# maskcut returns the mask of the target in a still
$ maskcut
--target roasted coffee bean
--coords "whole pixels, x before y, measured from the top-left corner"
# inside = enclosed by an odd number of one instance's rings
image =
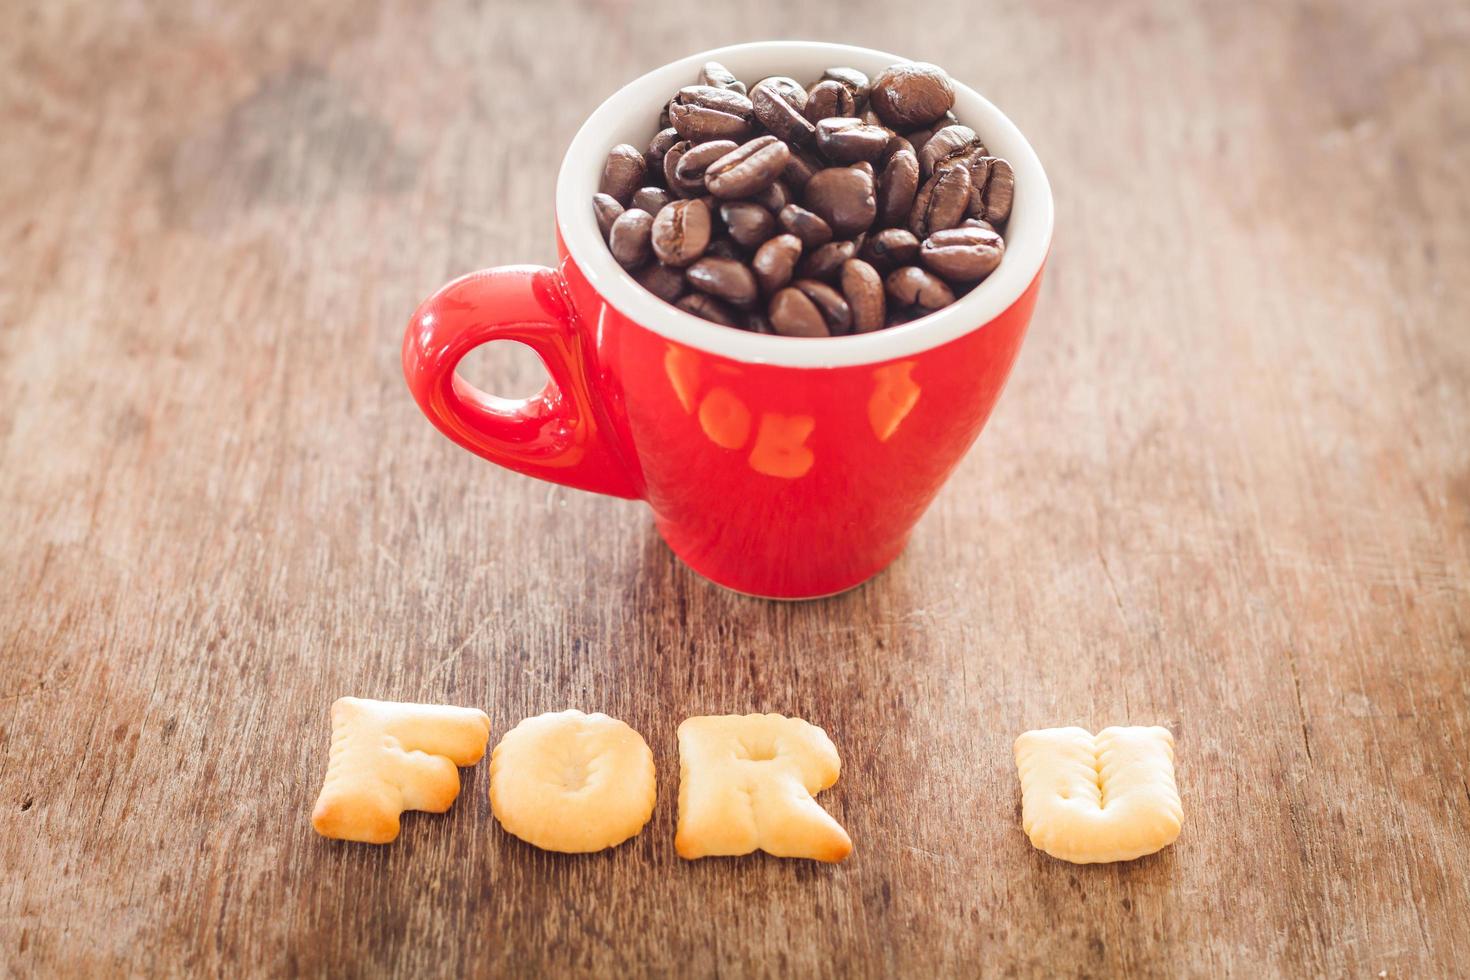
[[[774,182],[784,170],[791,156],[787,144],[772,135],[765,135],[749,141],[725,154],[711,164],[705,172],[705,184],[713,195],[726,199],[743,198],[759,192]],[[692,153],[684,157],[687,162]]]
[[[744,83],[740,82],[731,72],[718,62],[710,61],[702,67],[699,78],[700,84],[736,91],[743,94],[747,91]]]
[[[859,113],[859,117],[867,125],[885,126],[886,125],[870,105],[868,105]]]
[[[861,161],[875,161],[881,156],[889,141],[890,134],[887,129],[863,124],[859,118],[835,116],[822,119],[816,124],[816,144],[820,152],[830,161],[837,164],[852,164]]]
[[[834,280],[845,262],[853,258],[857,253],[857,247],[852,240],[841,240],[827,243],[811,252],[800,264],[798,274],[804,279]]]
[[[663,158],[663,165],[666,183],[671,191],[683,198],[695,197],[703,193],[705,189],[701,175],[699,179],[694,181],[685,181],[678,177],[678,167],[685,153],[694,145],[686,140],[682,140],[668,149]]]
[[[805,249],[814,249],[832,240],[833,230],[829,223],[821,217],[806,209],[794,204],[789,204],[778,213],[778,221],[785,230],[798,238]]]
[[[837,237],[849,237],[867,230],[876,218],[877,208],[873,178],[863,171],[845,167],[835,167],[821,171],[808,182],[803,193],[803,202],[806,208],[823,219]]]
[[[791,151],[789,161],[781,176],[790,188],[800,191],[815,173],[822,169],[822,164],[804,149],[793,147]]]
[[[840,273],[840,282],[842,294],[851,310],[854,332],[863,333],[881,329],[885,324],[885,289],[882,277],[872,265],[861,259],[850,259],[843,264]]]
[[[651,228],[651,246],[660,261],[668,266],[681,267],[688,266],[703,255],[711,240],[711,213],[705,202],[699,199],[687,199],[673,202],[661,210],[653,220]]]
[[[594,194],[593,202],[594,210],[599,229],[605,240],[608,238],[612,225],[625,210],[623,206],[610,195],[603,193]]]
[[[678,299],[674,305],[685,311],[702,318],[722,325],[736,327],[740,326],[740,315],[730,307],[713,296],[700,292],[692,292]]]
[[[878,224],[886,226],[893,226],[905,223],[913,207],[920,180],[920,167],[913,150],[900,148],[889,157],[877,182]]]
[[[728,140],[716,140],[691,146],[681,157],[675,169],[675,176],[682,186],[704,185],[704,177],[708,167],[731,151],[736,149],[738,144]]]
[[[851,310],[841,293],[826,283],[808,279],[799,279],[792,283],[792,287],[803,293],[819,310],[830,334],[835,336],[851,332],[853,320]]]
[[[971,202],[968,214],[992,223],[1000,223],[1008,219],[1012,206],[1014,190],[1014,173],[1009,162],[1001,158],[982,156],[969,159],[972,182]]]
[[[755,88],[751,94],[754,116],[764,127],[781,140],[794,145],[809,145],[814,139],[815,127],[797,108],[780,93],[774,85],[763,83]]]
[[[882,274],[901,266],[915,264],[918,260],[921,246],[919,240],[910,232],[901,228],[887,228],[869,236],[860,253],[860,257],[876,268]]]
[[[654,262],[633,273],[634,279],[650,292],[667,302],[672,303],[684,293],[685,289],[684,275],[681,269],[658,262]]]
[[[645,155],[646,169],[645,179],[649,179],[655,174],[663,174],[663,164],[664,156],[672,146],[679,142],[681,138],[675,128],[669,127],[659,131],[652,139]]]
[[[890,300],[901,306],[915,306],[932,311],[947,306],[955,301],[954,293],[941,279],[916,266],[904,266],[888,274],[885,280],[885,289]]]
[[[984,146],[971,128],[961,125],[949,125],[935,132],[931,138],[925,143],[919,155],[922,176],[927,179],[933,172],[937,164],[953,158],[984,151]]]
[[[841,83],[848,88],[857,106],[861,109],[865,104],[869,96],[870,85],[867,75],[855,69],[848,67],[832,67],[825,70],[823,74],[823,80],[833,80]]]
[[[756,249],[772,235],[776,227],[776,219],[772,213],[759,205],[748,201],[721,204],[719,211],[729,237],[745,249]]]
[[[867,161],[861,161],[851,165],[853,169],[861,170],[868,175],[870,179],[876,181],[877,173],[876,169],[872,163]]]
[[[934,232],[957,226],[965,217],[971,202],[971,182],[969,169],[962,164],[951,163],[942,167],[925,183],[916,196],[909,218],[908,228],[914,235],[922,240]]]
[[[823,314],[809,297],[799,289],[788,287],[780,290],[772,298],[767,310],[769,322],[775,332],[784,336],[807,337],[825,337],[830,336]]]
[[[837,81],[830,80],[819,82],[808,91],[806,103],[803,109],[804,115],[814,124],[825,118],[844,116],[852,116],[856,110],[856,103],[851,93],[845,85]]]
[[[907,151],[914,154],[917,160],[917,154],[912,143],[904,137],[894,134],[890,138],[879,161],[879,167],[885,166],[897,152]]]
[[[647,211],[651,214],[657,215],[662,208],[675,199],[674,195],[665,188],[649,186],[641,188],[633,195],[631,206]]]
[[[796,235],[785,233],[771,238],[758,248],[751,262],[752,267],[763,295],[770,296],[791,282],[796,264],[802,253],[802,242]]]
[[[749,267],[735,259],[704,257],[687,268],[685,275],[687,282],[696,289],[714,296],[736,307],[751,307],[759,297],[759,289],[754,275]]]
[[[998,230],[989,222],[983,219],[977,218],[968,218],[957,227],[972,227],[981,228],[990,232],[999,234]]]
[[[748,199],[752,202],[760,205],[774,214],[779,212],[785,205],[791,201],[791,196],[785,183],[778,179],[759,193],[753,195]]]
[[[794,79],[786,76],[769,76],[760,80],[755,87],[768,84],[787,102],[799,111],[804,109],[807,99],[806,89]]]
[[[639,209],[630,209],[623,212],[612,224],[609,236],[609,248],[617,262],[626,269],[636,269],[647,261],[651,254],[651,231],[654,220],[653,216]]]
[[[642,153],[629,144],[620,144],[612,148],[607,157],[599,185],[599,192],[607,194],[626,207],[630,203],[632,195],[642,183],[646,167],[646,162]]]
[[[982,228],[962,226],[935,232],[921,244],[920,259],[924,267],[951,283],[976,283],[988,275],[999,265],[1004,253],[1004,242],[999,234]]]
[[[675,103],[670,106],[670,119],[673,126],[685,139],[697,144],[715,140],[732,140],[738,143],[748,138],[751,132],[751,122],[743,116],[694,104]]]
[[[871,83],[870,102],[886,124],[898,131],[930,125],[942,117],[953,105],[955,96],[952,82],[943,70],[931,64],[915,62],[895,65],[881,72]]]
[[[698,106],[728,113],[750,120],[753,116],[751,101],[745,94],[728,89],[703,85],[695,85],[681,89],[675,99],[675,103]]]

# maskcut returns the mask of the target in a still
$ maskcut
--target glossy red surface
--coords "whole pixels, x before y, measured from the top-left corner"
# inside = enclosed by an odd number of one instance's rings
[[[914,525],[978,434],[1004,386],[1032,313],[1041,273],[1004,313],[949,343],[890,361],[832,368],[789,367],[738,361],[671,340],[625,317],[597,293],[561,244],[559,270],[507,266],[451,282],[422,305],[407,329],[403,354],[405,376],[422,410],[439,429],[461,445],[511,469],[583,489],[647,499],[664,540],[697,572],[730,589],[767,597],[800,598],[833,594],[861,583],[898,557]],[[543,356],[552,381],[539,397],[516,403],[488,397],[457,378],[453,369],[469,349],[496,338],[523,341]]]

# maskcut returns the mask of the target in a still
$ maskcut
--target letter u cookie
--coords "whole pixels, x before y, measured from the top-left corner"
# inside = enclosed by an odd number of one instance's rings
[[[1181,831],[1182,807],[1175,783],[1173,739],[1167,728],[1155,727],[1109,727],[1095,735],[1076,727],[1027,731],[1015,741],[1015,757],[1021,784],[1023,828],[1035,847],[1060,860],[1083,864],[1126,861],[1157,852],[1175,841]]]

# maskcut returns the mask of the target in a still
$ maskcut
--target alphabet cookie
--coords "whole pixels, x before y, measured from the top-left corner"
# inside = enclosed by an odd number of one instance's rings
[[[402,810],[445,812],[457,797],[460,787],[457,766],[472,766],[484,756],[490,724],[487,714],[476,709],[438,705],[399,703],[344,697],[334,702],[331,712],[333,737],[326,776],[312,814],[312,825],[319,834],[331,838],[381,844],[396,839]]]
[[[1108,727],[1095,736],[1077,726],[1025,732],[1016,740],[1014,749],[1022,790],[1022,823],[1034,846],[1052,856],[1072,863],[1098,863],[1130,860],[1156,852],[1174,842],[1180,832],[1183,808],[1175,785],[1173,739],[1167,728],[1155,727]]]
[[[676,851],[686,859],[720,855],[743,855],[758,849],[780,857],[798,857],[830,862],[843,860],[853,848],[848,834],[812,797],[837,782],[841,764],[836,748],[823,730],[800,719],[773,714],[693,717],[683,722],[678,729],[681,766]]]
[[[657,794],[653,756],[643,736],[625,724],[602,713],[587,715],[576,709],[530,717],[505,734],[491,754],[489,795],[493,813],[509,833],[541,849],[572,853],[592,852],[615,846],[636,835],[650,819]]]

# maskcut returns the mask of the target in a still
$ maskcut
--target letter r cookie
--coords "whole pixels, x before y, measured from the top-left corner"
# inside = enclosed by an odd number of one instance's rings
[[[1034,846],[1052,856],[1075,863],[1098,863],[1130,860],[1159,851],[1179,837],[1183,808],[1175,785],[1173,739],[1168,729],[1156,727],[1109,727],[1095,735],[1076,727],[1027,731],[1015,741],[1015,757],[1021,782],[1023,827]]]
[[[372,843],[389,843],[398,835],[402,810],[445,812],[457,797],[460,787],[457,767],[474,765],[484,756],[490,724],[487,714],[476,709],[438,705],[397,703],[346,697],[336,700],[331,709],[333,736],[326,776],[312,814],[312,826],[325,837]]]
[[[683,722],[678,729],[681,770],[675,850],[686,859],[720,855],[743,855],[759,849],[779,857],[798,857],[833,862],[846,858],[853,845],[845,830],[811,796],[837,782],[841,763],[835,747],[823,730],[804,721],[775,714],[693,717]]]

